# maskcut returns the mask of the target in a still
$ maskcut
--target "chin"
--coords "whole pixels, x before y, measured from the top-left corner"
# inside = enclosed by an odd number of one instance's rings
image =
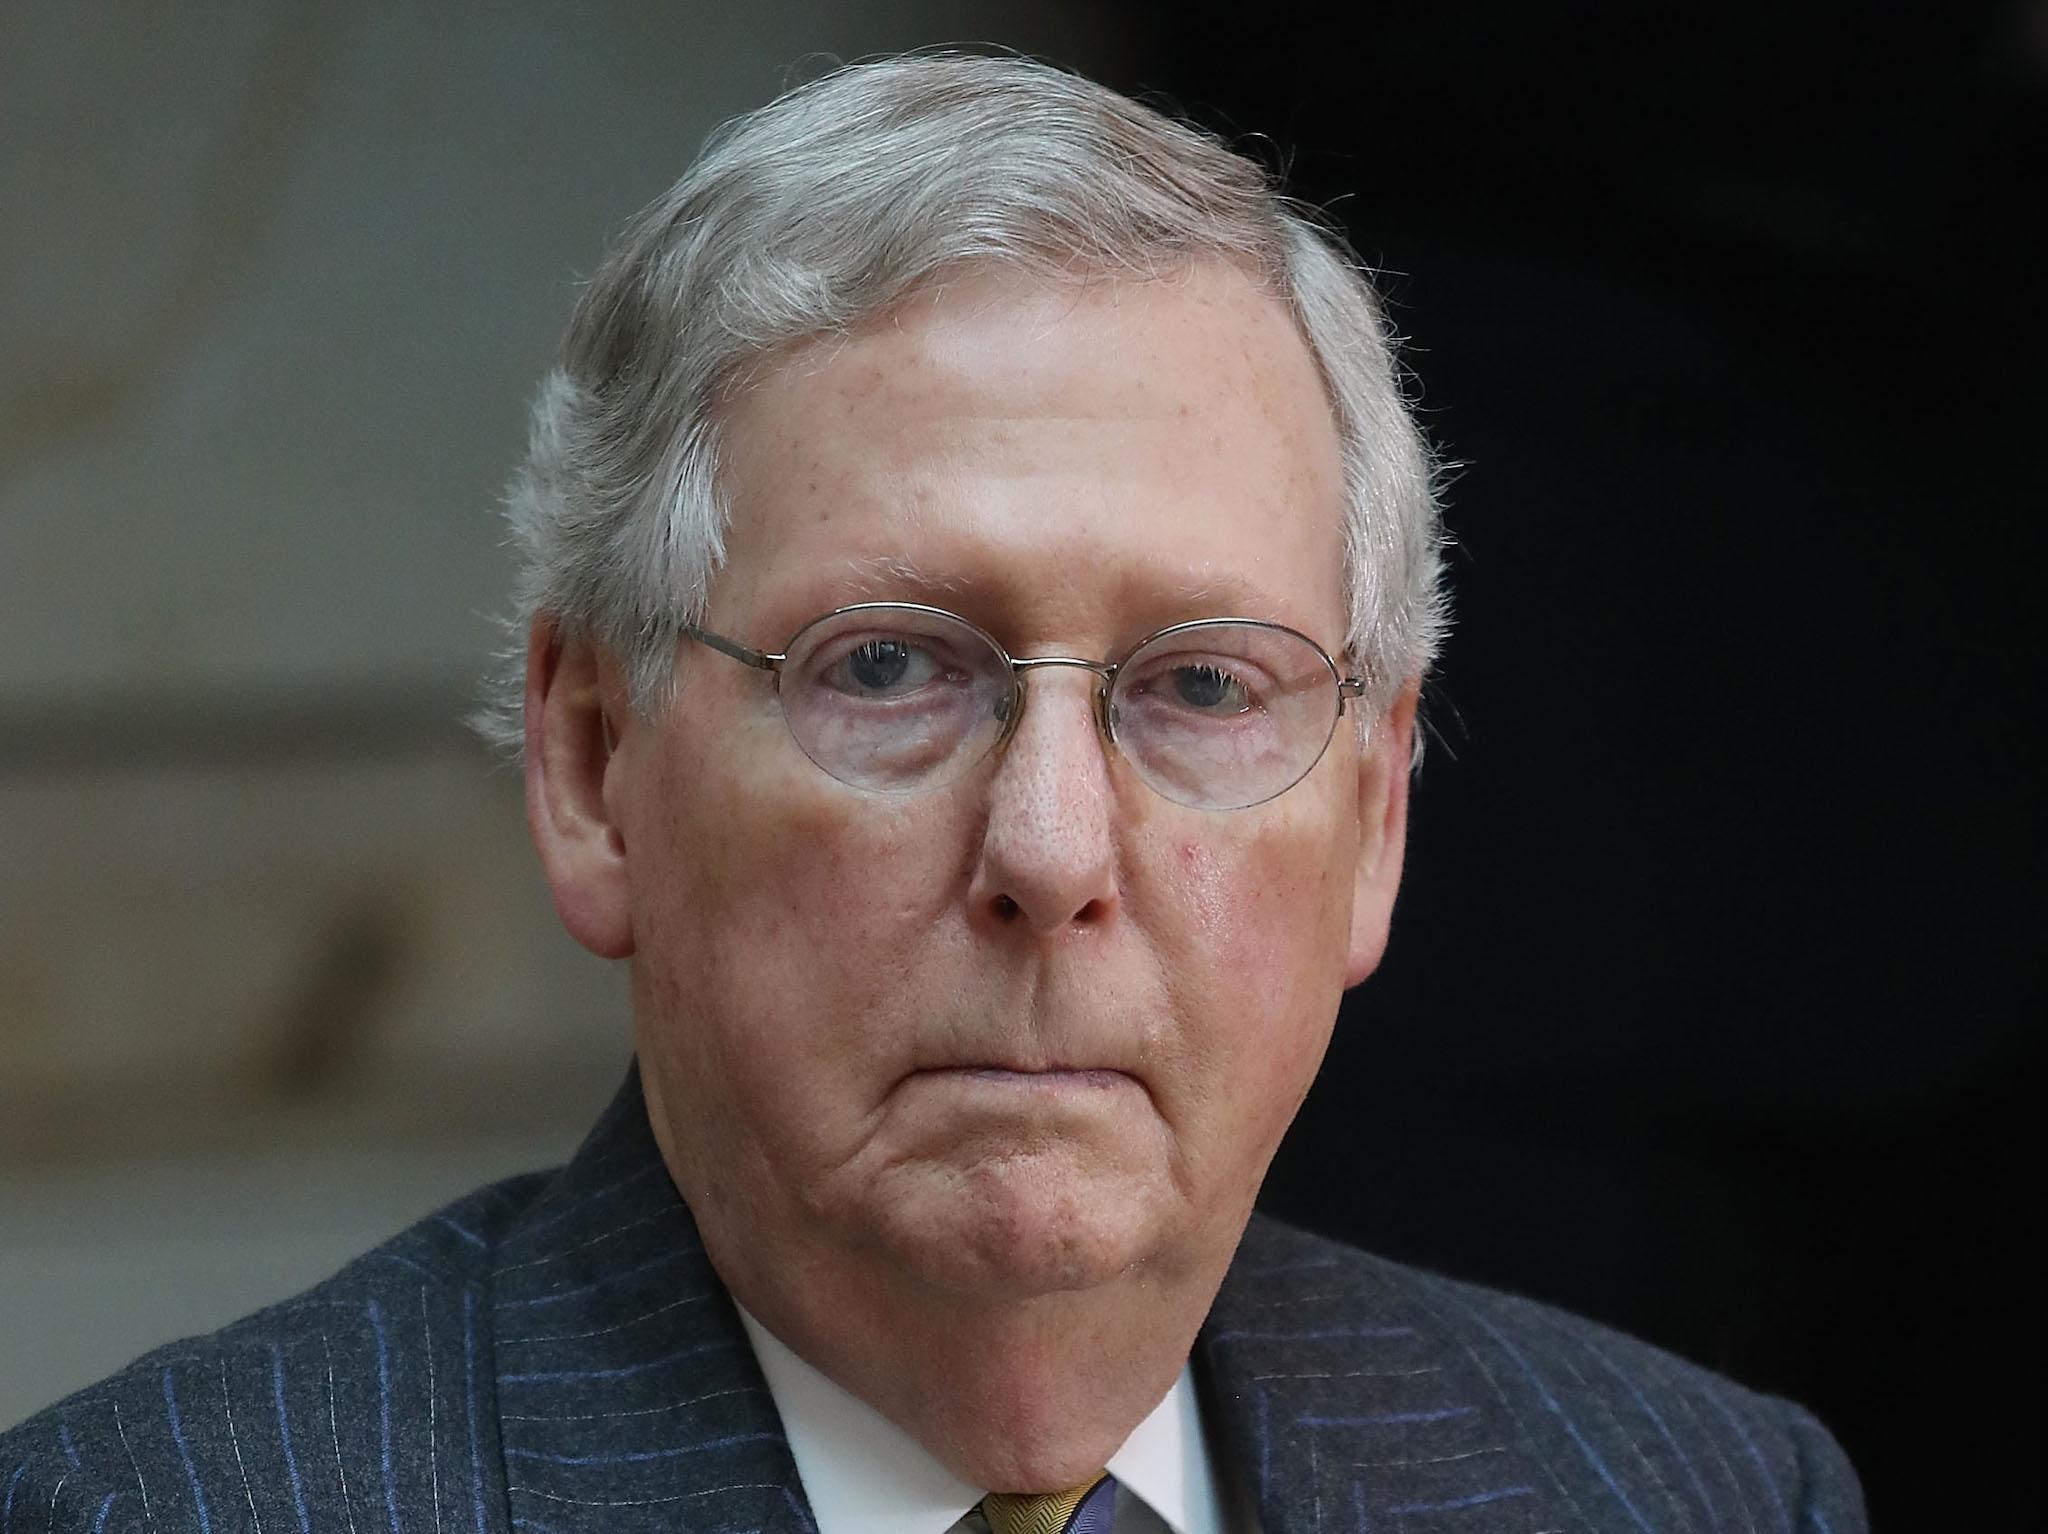
[[[1039,1165],[1043,1157],[1027,1155],[985,1164],[917,1191],[917,1197],[893,1204],[875,1226],[892,1262],[930,1285],[964,1295],[1017,1298],[1092,1288],[1123,1276],[1159,1252],[1165,1234],[1155,1189],[1124,1177],[1074,1177],[1069,1169]]]

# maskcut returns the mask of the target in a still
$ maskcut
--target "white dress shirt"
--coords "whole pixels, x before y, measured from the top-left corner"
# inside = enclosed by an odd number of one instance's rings
[[[898,1426],[808,1364],[741,1308],[740,1314],[776,1406],[820,1534],[951,1534],[986,1492],[959,1479]],[[1106,1467],[1126,1491],[1119,1499],[1116,1534],[1253,1534],[1250,1523],[1229,1516],[1205,1442],[1190,1371],[1185,1366],[1167,1396],[1133,1432]]]

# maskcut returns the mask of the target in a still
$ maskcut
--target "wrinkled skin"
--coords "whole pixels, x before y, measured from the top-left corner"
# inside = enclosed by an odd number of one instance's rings
[[[1066,1484],[1098,1466],[1171,1384],[1232,1253],[1269,1160],[1320,1064],[1342,991],[1377,965],[1399,875],[1412,693],[1361,740],[1346,718],[1314,772],[1272,802],[1222,814],[1177,806],[1145,787],[1096,732],[1086,672],[1039,672],[1015,736],[957,783],[918,797],[867,794],[826,777],[788,735],[770,678],[692,643],[680,650],[678,703],[651,721],[629,712],[610,656],[537,627],[529,686],[529,795],[536,835],[566,924],[594,952],[630,959],[639,1053],[656,1135],[721,1274],[739,1299],[794,1348],[979,1485],[1027,1489]],[[825,609],[863,599],[922,601],[960,611],[1017,653],[1109,657],[1168,622],[1222,614],[1278,619],[1334,647],[1344,633],[1338,439],[1316,370],[1284,307],[1220,265],[1161,282],[1034,286],[997,274],[952,281],[848,340],[802,348],[732,404],[728,425],[733,526],[707,626],[769,650]],[[991,1358],[1015,1385],[997,1401],[978,1383]]]

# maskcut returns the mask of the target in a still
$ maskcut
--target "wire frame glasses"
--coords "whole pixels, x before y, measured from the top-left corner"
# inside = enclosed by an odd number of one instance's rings
[[[773,674],[785,720],[801,750],[824,772],[855,789],[913,795],[949,784],[1006,741],[1022,715],[1032,672],[1062,666],[1094,673],[1097,726],[1143,781],[1167,799],[1197,809],[1228,810],[1261,804],[1298,783],[1320,761],[1348,700],[1364,694],[1363,679],[1343,676],[1331,656],[1306,635],[1278,623],[1238,618],[1202,619],[1161,628],[1113,662],[1055,655],[1014,659],[985,630],[946,610],[914,604],[863,603],[834,610],[802,626],[779,653],[759,651],[691,624],[683,632],[722,654]]]

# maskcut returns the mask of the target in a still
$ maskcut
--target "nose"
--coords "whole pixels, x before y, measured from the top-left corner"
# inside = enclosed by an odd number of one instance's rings
[[[1111,775],[1094,713],[1094,676],[1048,670],[1024,684],[1034,693],[1005,745],[990,784],[987,820],[969,891],[970,906],[980,917],[1003,925],[1020,924],[1049,936],[1071,925],[1098,926],[1113,916],[1118,900]]]

